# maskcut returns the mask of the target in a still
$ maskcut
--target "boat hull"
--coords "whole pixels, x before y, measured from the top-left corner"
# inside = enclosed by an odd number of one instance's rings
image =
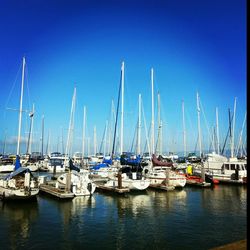
[[[39,192],[39,189],[37,188],[32,188],[28,190],[26,189],[12,189],[1,187],[0,188],[0,198],[4,200],[26,200],[35,199]]]

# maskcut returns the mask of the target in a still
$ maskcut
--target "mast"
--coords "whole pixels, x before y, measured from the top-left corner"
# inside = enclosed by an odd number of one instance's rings
[[[235,97],[234,105],[233,120],[232,134],[231,139],[231,158],[235,157],[234,156],[234,137],[235,123],[236,109],[236,100],[237,98]]]
[[[141,153],[141,94],[139,94],[139,98],[138,113],[138,130],[137,137],[138,135],[137,142],[137,154],[140,155]]]
[[[200,120],[200,107],[199,103],[200,105],[199,99],[199,95],[197,91],[197,107],[198,123],[198,133],[199,149],[199,155],[201,158],[202,153],[201,155],[201,135]]]
[[[46,148],[46,155],[48,156],[50,153],[50,129],[48,133],[48,138]]]
[[[104,158],[105,156],[107,153],[106,154],[107,144],[107,136],[108,124],[108,120],[106,120],[105,132],[104,137],[104,151],[103,152]]]
[[[245,112],[244,120],[243,121],[242,128],[240,132],[239,140],[237,148],[236,156],[238,156],[240,148],[242,148],[243,144],[242,146],[242,136],[245,125],[246,119],[246,115],[247,115]],[[242,157],[242,153],[241,151],[241,155]]]
[[[184,100],[182,100],[182,113],[183,127],[183,138],[184,152],[184,157],[186,157],[186,150],[187,152],[186,147],[186,134],[185,119],[185,113]]]
[[[33,106],[32,110],[29,114],[30,120],[30,126],[28,138],[27,147],[26,154],[31,154],[31,145],[32,141],[33,125],[34,109],[34,103]]]
[[[160,111],[160,96],[159,91],[157,95],[158,99],[158,133],[157,148],[157,153],[161,155],[162,153],[162,123],[160,115],[161,114]]]
[[[121,128],[120,135],[120,154],[122,154],[123,150],[123,138],[124,116],[124,62],[122,62],[121,73],[122,71],[121,92],[121,126],[120,130]]]
[[[44,137],[44,115],[42,115],[42,129],[41,144],[41,154],[43,157],[43,151]]]
[[[65,154],[69,156],[71,147],[72,139],[73,136],[72,136],[74,125],[74,112],[75,108],[76,92],[76,87],[74,87],[74,91],[72,101],[71,110],[69,126],[68,133],[67,141],[66,146],[66,150]]]
[[[20,100],[19,117],[18,131],[17,146],[17,155],[20,155],[20,144],[21,130],[22,114],[22,110],[23,96],[24,80],[25,63],[25,57],[23,57],[23,61],[22,74],[22,78],[21,91]]]
[[[117,126],[118,116],[119,106],[120,100],[120,96],[122,81],[123,70],[121,70],[120,85],[119,83],[118,99],[116,113],[115,122],[114,133],[113,142],[111,156],[113,160],[115,147],[116,135]]]
[[[82,145],[82,159],[84,159],[85,149],[85,138],[86,124],[86,106],[84,106],[83,111],[83,130]]]
[[[218,109],[216,106],[216,132],[217,146],[217,154],[220,154],[220,149],[219,148],[220,144],[219,139],[219,129],[218,114]]]
[[[155,153],[154,144],[154,72],[152,67],[151,70],[151,86],[152,100],[151,98],[152,104],[151,102],[152,106],[152,113],[151,128],[151,153],[153,154]]]
[[[94,155],[96,155],[97,151],[96,153],[97,149],[97,144],[96,131],[96,126],[94,126]]]

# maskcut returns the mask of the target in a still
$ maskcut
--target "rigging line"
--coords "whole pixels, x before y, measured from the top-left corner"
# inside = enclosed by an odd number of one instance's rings
[[[5,108],[6,108],[10,98],[12,95],[12,93],[14,89],[15,85],[17,81],[18,76],[22,66],[22,62],[20,65],[17,73],[13,84],[11,88],[11,90],[7,99],[6,103],[5,104]],[[5,112],[4,113],[5,115]]]
[[[99,152],[100,154],[104,143],[104,138],[105,140],[104,136],[105,138],[106,127],[106,123],[105,125],[102,138],[99,149]]]
[[[141,101],[141,105],[143,118],[145,130],[146,140],[144,148],[144,151],[142,152],[145,152],[146,146],[147,146],[149,154],[151,154],[150,149],[149,140],[150,128],[148,132],[146,122],[144,108],[142,98]]]
[[[27,63],[25,68],[26,74],[25,73],[26,78],[26,85],[28,100],[28,110],[31,110],[30,94],[29,87],[29,77],[28,66]]]
[[[119,110],[120,96],[122,81],[122,71],[121,69],[120,77],[120,81],[118,95],[117,107],[116,114],[115,124],[114,133],[113,145],[112,150],[111,158],[113,159],[115,147],[116,134],[117,126],[118,114]]]
[[[132,141],[131,148],[130,147],[130,152],[133,152],[133,150],[135,139],[137,136],[138,131],[137,130],[138,125],[138,121],[137,121],[135,129],[134,134]],[[137,143],[138,145],[138,142]]]
[[[222,156],[223,154],[225,149],[226,143],[228,138],[231,133],[231,125],[230,125],[233,119],[233,113],[231,117],[229,117],[229,126],[226,137],[224,143],[223,147],[221,151]]]

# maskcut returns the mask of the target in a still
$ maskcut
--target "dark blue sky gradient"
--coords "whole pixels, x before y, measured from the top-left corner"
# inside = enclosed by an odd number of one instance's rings
[[[125,122],[126,150],[131,146],[132,136],[127,136],[135,127],[137,115],[138,96],[141,92],[148,126],[151,118],[151,101],[150,68],[153,67],[155,72],[155,98],[158,90],[161,95],[161,105],[164,128],[164,151],[182,150],[182,124],[181,99],[185,102],[186,113],[187,139],[190,151],[194,150],[197,133],[196,92],[199,92],[205,115],[209,128],[215,125],[215,107],[219,108],[221,140],[224,140],[228,124],[228,108],[233,109],[234,97],[237,97],[236,132],[237,139],[246,110],[246,1],[237,0],[221,1],[210,0],[200,1],[193,0],[163,1],[156,0],[152,1],[45,1],[1,1],[0,12],[0,82],[1,88],[0,97],[1,111],[0,140],[3,141],[5,131],[10,139],[17,135],[17,112],[6,110],[6,107],[18,108],[20,95],[21,71],[18,72],[24,54],[27,61],[27,74],[28,90],[25,88],[24,107],[29,108],[35,102],[36,109],[34,138],[39,141],[42,113],[45,117],[45,135],[50,128],[52,136],[52,152],[63,128],[65,141],[69,120],[73,87],[77,86],[77,100],[75,128],[75,150],[81,151],[80,142],[82,128],[83,106],[87,105],[88,133],[89,137],[93,137],[93,126],[97,126],[98,142],[102,138],[105,122],[109,117],[112,98],[116,103],[119,81],[121,62],[125,60]],[[205,121],[202,117],[203,148],[209,148],[209,143]],[[28,122],[24,115],[23,133],[26,137]]]

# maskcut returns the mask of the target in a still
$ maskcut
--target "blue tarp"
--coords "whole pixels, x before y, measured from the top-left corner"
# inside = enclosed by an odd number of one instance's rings
[[[101,168],[109,167],[109,165],[105,163],[101,163],[96,165],[92,167],[91,166],[91,170],[97,170]]]
[[[112,165],[112,159],[106,159],[104,158],[102,163],[106,163],[107,164]]]
[[[20,158],[18,154],[16,157],[16,158],[14,171],[21,167]]]
[[[19,167],[19,168],[6,176],[5,177],[5,178],[3,179],[8,180],[12,178],[17,175],[21,174],[22,173],[30,172],[30,169],[28,168],[23,167]]]

